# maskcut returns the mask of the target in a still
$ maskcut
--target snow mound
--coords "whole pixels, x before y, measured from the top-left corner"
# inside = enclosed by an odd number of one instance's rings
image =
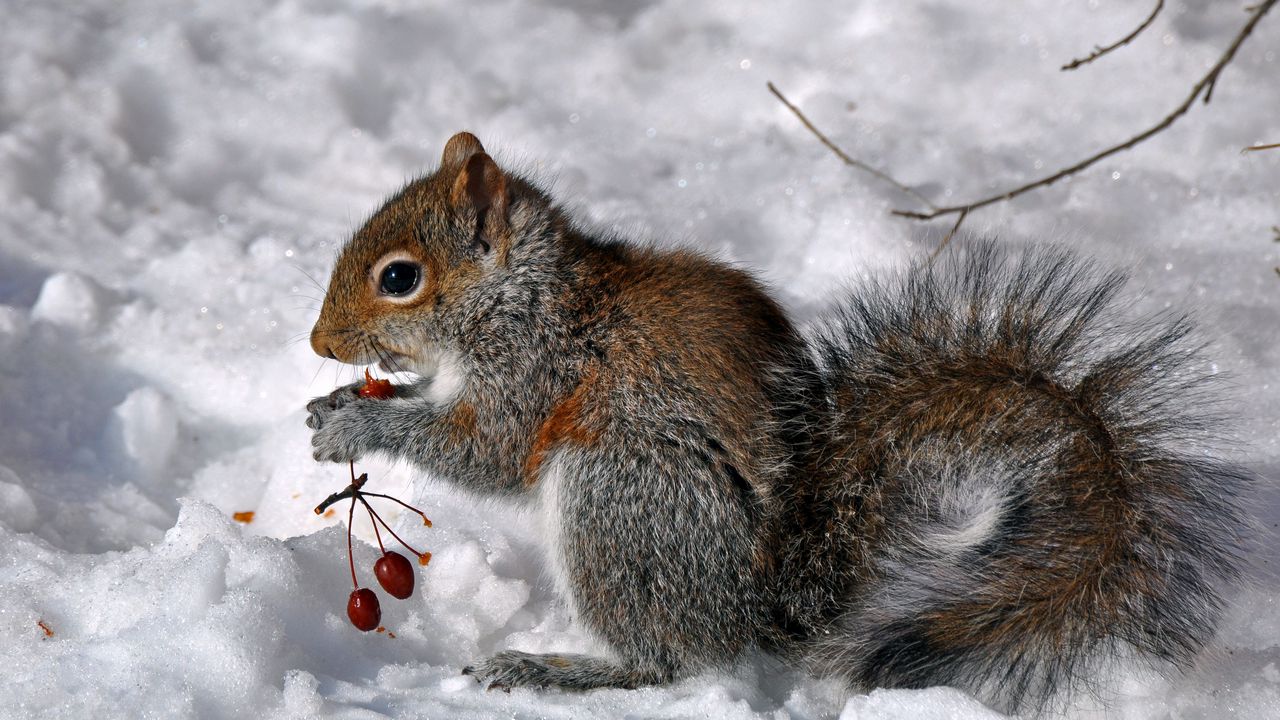
[[[172,2],[88,0],[72,3],[10,3],[0,27],[0,545],[1,716],[74,718],[405,717],[859,718],[994,717],[970,698],[945,688],[854,694],[754,655],[737,668],[636,691],[485,693],[458,670],[497,650],[599,652],[568,616],[544,572],[537,523],[518,507],[459,496],[436,479],[374,459],[362,464],[378,489],[423,507],[435,529],[388,507],[392,527],[435,555],[409,601],[383,600],[384,633],[359,634],[347,622],[346,512],[316,517],[313,504],[345,484],[346,468],[313,463],[301,407],[358,372],[320,362],[305,342],[338,246],[387,194],[436,161],[445,139],[462,128],[476,132],[501,163],[543,179],[585,225],[666,245],[688,244],[757,270],[799,319],[811,318],[841,284],[924,255],[948,228],[890,216],[912,198],[837,161],[764,88],[771,79],[849,154],[893,174],[940,203],[970,200],[1048,173],[1158,121],[1217,57],[1244,20],[1234,3],[1173,2],[1133,44],[1071,74],[1057,67],[1137,25],[1150,2],[1036,0],[1023,3],[691,3],[674,0],[496,0],[436,5],[385,0]],[[1244,145],[1277,141],[1280,9],[1263,21],[1218,82],[1211,106],[1198,105],[1165,134],[1052,187],[973,213],[964,227],[1014,246],[1049,240],[1134,271],[1134,312],[1193,309],[1209,332],[1211,371],[1234,377],[1237,448],[1266,481],[1256,504],[1260,527],[1280,523],[1280,336],[1279,151],[1240,154]],[[1273,541],[1259,539],[1252,587],[1234,597],[1220,638],[1189,673],[1169,679],[1117,671],[1114,697],[1081,700],[1072,717],[1280,717],[1280,589]],[[356,517],[356,568],[369,584],[374,553],[367,519]]]

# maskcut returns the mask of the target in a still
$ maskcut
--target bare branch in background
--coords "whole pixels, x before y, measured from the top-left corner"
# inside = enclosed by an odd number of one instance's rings
[[[1265,0],[1255,6],[1250,17],[1219,59],[1202,79],[1194,85],[1188,97],[1159,123],[1131,138],[1101,151],[1077,163],[1048,176],[1001,193],[965,204],[934,208],[927,212],[894,210],[894,214],[911,219],[928,220],[946,215],[966,213],[999,202],[1010,200],[1030,191],[1050,185],[1064,178],[1075,174],[1106,158],[1136,146],[1166,129],[1187,112],[1202,94],[1205,103],[1209,103],[1213,87],[1222,72],[1234,58],[1238,50],[1260,21],[1280,0]]]
[[[1086,57],[1075,59],[1060,68],[1063,71],[1069,71],[1094,61],[1102,56],[1128,44],[1136,38],[1151,25],[1162,10],[1164,5],[1164,0],[1157,0],[1156,6],[1147,18],[1134,30],[1128,35],[1116,42],[1105,47],[1096,46],[1092,53]]]
[[[924,205],[935,210],[937,206],[908,186],[881,171],[853,158],[836,145],[811,123],[798,107],[791,103],[772,82],[768,82],[767,87],[815,136],[821,142],[846,164],[869,173],[894,187],[900,191],[916,199]]]
[[[952,227],[943,238],[938,245],[930,255],[928,260],[930,264],[935,259],[947,248],[959,229],[961,225],[968,215],[968,211],[964,211],[959,214],[956,221]]]
[[[1243,153],[1280,148],[1280,142],[1275,144],[1256,145],[1243,148],[1241,152]]]
[[[1270,228],[1273,233],[1273,241],[1280,243],[1280,225],[1274,225]],[[1280,275],[1280,265],[1274,268],[1277,274]]]
[[[906,218],[925,221],[948,215],[958,215],[957,220],[933,254],[935,256],[945,249],[965,219],[974,211],[993,204],[1010,200],[1078,173],[1111,156],[1134,147],[1170,127],[1202,97],[1205,104],[1210,102],[1215,84],[1223,71],[1231,62],[1239,49],[1258,24],[1275,6],[1280,0],[1264,0],[1247,8],[1249,18],[1210,70],[1193,86],[1189,95],[1171,112],[1155,125],[1120,143],[1107,148],[1053,174],[1003,192],[965,204],[939,207],[908,186],[889,175],[851,157],[832,142],[809,121],[807,117],[769,81],[768,88],[816,137],[846,164],[870,173],[920,202],[927,210],[891,210],[892,214]],[[1163,6],[1161,1],[1151,17],[1130,36],[1116,45],[1120,46],[1142,31],[1160,11]],[[1271,149],[1279,145],[1250,146],[1246,151]]]

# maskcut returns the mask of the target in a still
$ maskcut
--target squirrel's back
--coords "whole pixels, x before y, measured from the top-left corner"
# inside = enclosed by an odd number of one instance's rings
[[[784,583],[781,614],[792,641],[792,654],[818,673],[839,676],[862,688],[959,685],[1007,708],[1036,707],[1093,677],[1107,659],[1132,656],[1185,665],[1213,635],[1223,602],[1221,592],[1238,573],[1242,521],[1237,498],[1249,479],[1242,470],[1205,452],[1215,418],[1204,388],[1206,377],[1182,319],[1159,319],[1131,326],[1117,323],[1116,298],[1124,278],[1055,250],[1032,250],[1016,261],[990,245],[978,245],[962,259],[951,259],[860,290],[839,307],[816,345],[832,389],[832,449],[822,466],[804,529],[792,543],[793,577]]]

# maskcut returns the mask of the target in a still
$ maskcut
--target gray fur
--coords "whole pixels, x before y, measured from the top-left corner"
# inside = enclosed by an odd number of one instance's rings
[[[788,344],[774,348],[752,347],[760,338],[728,337],[742,353],[760,358],[753,436],[717,438],[717,414],[739,401],[739,390],[725,386],[720,397],[706,397],[697,386],[706,379],[668,351],[697,352],[698,345],[670,349],[652,346],[643,324],[653,320],[587,317],[614,291],[598,284],[591,261],[619,267],[648,262],[653,255],[581,235],[531,187],[518,182],[511,215],[517,238],[505,267],[492,265],[463,298],[408,327],[395,326],[393,317],[368,334],[369,361],[393,338],[413,337],[461,356],[466,380],[446,404],[432,401],[434,377],[426,377],[387,400],[359,398],[356,383],[307,404],[315,459],[342,463],[374,452],[408,460],[476,494],[539,496],[521,472],[535,434],[555,403],[573,391],[590,365],[611,377],[600,392],[605,410],[594,446],[558,448],[542,465],[560,472],[557,506],[549,509],[559,535],[551,562],[562,567],[576,617],[613,648],[616,660],[561,656],[539,659],[507,652],[471,666],[477,680],[497,686],[634,687],[733,662],[762,632],[767,620],[766,588],[759,564],[778,504],[773,491],[793,471],[794,417],[812,403],[785,401],[813,381],[813,366],[800,336],[784,324],[778,331]],[[655,357],[633,376],[613,371],[613,348],[634,348]],[[449,228],[450,217],[430,217],[422,234],[438,239],[469,235]],[[726,453],[750,446],[757,454],[752,469],[733,470]],[[474,430],[460,435],[451,415],[461,403],[473,410]],[[746,276],[690,255],[692,261],[755,288]],[[747,300],[773,306],[757,289]]]
[[[425,209],[414,232],[451,264],[472,263],[482,271],[459,298],[426,312],[328,331],[375,361],[397,342],[452,353],[461,370],[446,394],[429,375],[385,401],[359,398],[354,384],[307,404],[315,459],[341,463],[375,453],[405,459],[473,493],[524,497],[543,504],[555,570],[577,618],[613,649],[613,659],[503,652],[466,670],[491,687],[637,687],[733,663],[751,647],[762,647],[816,673],[841,677],[857,688],[955,683],[1009,708],[1035,707],[1076,682],[1095,661],[1126,649],[1183,665],[1210,636],[1221,605],[1218,587],[1234,576],[1240,516],[1235,499],[1247,480],[1235,467],[1187,449],[1205,439],[1200,383],[1179,322],[1120,329],[1112,320],[1118,280],[1064,254],[1039,253],[1014,266],[988,245],[947,269],[916,268],[900,281],[874,285],[846,300],[810,348],[754,282],[703,258],[640,249],[582,233],[534,186],[512,175],[509,218],[513,239],[504,265],[469,240],[484,232],[479,215]],[[1066,623],[1067,630],[942,649],[928,615],[961,597],[990,593],[1000,565],[987,563],[1010,553],[1051,551],[1060,528],[1075,538],[1061,495],[1094,481],[1071,474],[1091,462],[1074,455],[1098,436],[1125,476],[1098,479],[1102,486],[1132,488],[1132,495],[1100,501],[1153,532],[1125,534],[1116,577],[1132,606],[1094,621],[1087,607],[1069,618],[1045,612],[1044,623]],[[671,266],[674,261],[705,283],[731,283],[745,313],[768,315],[765,334],[731,322],[708,326],[666,296],[653,300],[690,328],[687,341],[667,347],[655,338],[650,314],[622,301],[603,275]],[[1013,386],[1011,413],[1003,417],[956,402],[955,424],[923,436],[907,429],[861,427],[857,421],[897,402],[899,388],[940,387]],[[538,457],[535,438],[557,406],[592,380],[593,436]],[[717,381],[717,358],[740,358],[750,377]],[[381,212],[398,211],[417,186],[412,185]],[[351,290],[335,276],[327,303]],[[378,239],[357,234],[347,253]],[[1045,637],[1065,637],[1067,646],[1049,647]],[[1135,585],[1148,572],[1154,589]]]
[[[816,344],[835,391],[834,445],[857,459],[827,464],[815,504],[851,510],[845,543],[833,547],[856,560],[843,567],[792,566],[803,587],[822,587],[829,604],[804,607],[807,632],[793,656],[816,673],[844,678],[854,687],[955,685],[1008,710],[1041,710],[1068,701],[1073,691],[1103,691],[1101,668],[1126,658],[1168,669],[1188,666],[1215,631],[1226,591],[1238,577],[1247,525],[1241,505],[1252,478],[1215,452],[1215,429],[1224,426],[1209,377],[1182,317],[1127,321],[1119,308],[1123,278],[1058,250],[1036,249],[1014,258],[991,245],[977,244],[963,255],[861,288],[837,308]],[[972,519],[962,508],[987,507],[995,500],[997,518],[979,543],[954,541]],[[796,535],[794,557],[833,554],[832,547],[810,532]]]

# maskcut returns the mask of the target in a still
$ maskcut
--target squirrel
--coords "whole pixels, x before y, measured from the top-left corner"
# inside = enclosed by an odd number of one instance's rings
[[[1214,634],[1227,591],[1241,573],[1248,473],[1215,451],[1213,404],[1185,318],[1123,319],[1122,276],[1057,249],[1032,248],[1016,256],[987,243],[848,292],[815,330],[802,333],[753,275],[688,249],[660,250],[585,231],[533,181],[498,166],[475,136],[462,131],[447,141],[438,170],[411,182],[372,215],[340,252],[310,342],[318,356],[420,375],[388,401],[359,398],[352,384],[307,404],[315,460],[345,463],[373,452],[405,460],[473,494],[526,498],[543,525],[551,574],[573,617],[613,651],[610,657],[504,651],[463,670],[489,687],[636,688],[729,666],[756,648],[816,676],[837,678],[854,690],[955,685],[1002,709],[1036,711],[1078,689],[1094,689],[1105,662],[1126,657],[1170,668],[1185,667]]]

